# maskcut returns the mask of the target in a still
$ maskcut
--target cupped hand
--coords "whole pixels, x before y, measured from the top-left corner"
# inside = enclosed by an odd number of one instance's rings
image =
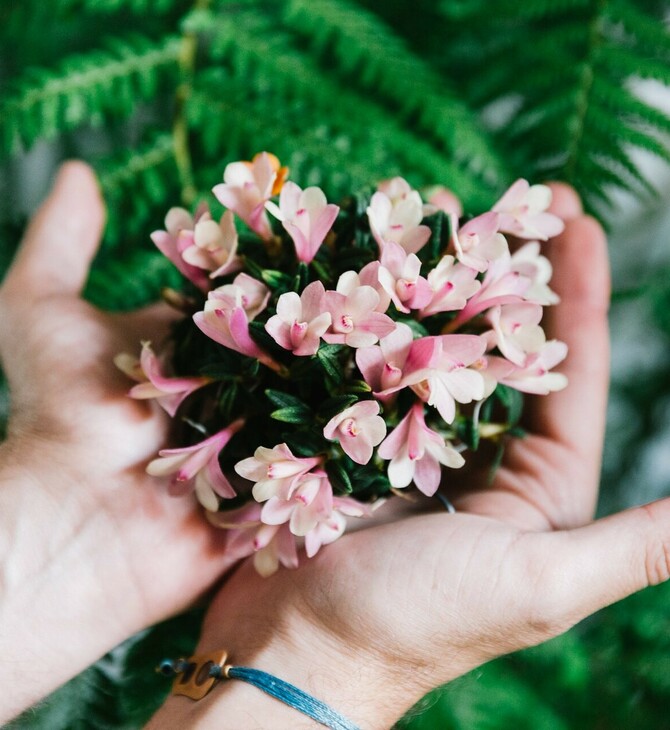
[[[565,341],[571,349],[562,370],[570,379],[566,391],[526,401],[527,438],[512,440],[492,486],[487,486],[485,472],[471,470],[445,486],[458,511],[423,514],[346,535],[292,572],[281,570],[271,578],[260,578],[247,562],[227,581],[209,611],[198,650],[228,649],[232,662],[267,670],[314,693],[366,728],[386,728],[427,691],[496,656],[549,639],[596,610],[650,584],[668,579],[670,568],[670,499],[593,522],[603,441],[608,380],[608,330],[609,272],[605,237],[597,221],[585,215],[572,188],[554,184],[553,210],[566,220],[565,232],[544,247],[554,267],[552,286],[563,299],[544,321],[548,337]],[[195,706],[175,697],[157,717],[152,727],[174,727],[196,721],[198,727],[312,727],[311,723],[273,700],[265,700],[257,690],[231,682]]]
[[[46,668],[56,663],[47,683],[29,682],[31,696],[10,698],[15,711],[40,697],[134,632],[184,608],[210,586],[220,572],[222,535],[205,521],[190,500],[173,500],[144,471],[146,464],[166,442],[167,421],[155,407],[126,397],[130,382],[112,365],[118,351],[137,351],[140,339],[160,340],[167,332],[168,308],[155,307],[131,314],[106,315],[81,299],[80,293],[99,242],[106,214],[92,170],[77,162],[63,165],[52,192],[32,222],[0,290],[0,356],[10,385],[11,411],[7,441],[0,448],[0,626],[0,654],[13,657],[12,671],[39,663]]]

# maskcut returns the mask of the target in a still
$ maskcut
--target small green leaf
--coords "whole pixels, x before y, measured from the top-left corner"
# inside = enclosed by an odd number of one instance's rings
[[[273,389],[266,389],[265,394],[272,403],[280,408],[301,408],[309,410],[309,406],[299,398],[286,392]]]
[[[302,429],[297,433],[294,431],[290,433],[282,433],[282,439],[296,456],[301,457],[311,457],[323,451],[327,448],[325,440],[321,436],[320,431]]]
[[[295,407],[286,407],[273,411],[270,415],[273,419],[282,422],[303,425],[310,421],[312,417],[311,411],[307,408],[294,406]]]
[[[221,413],[226,421],[231,420],[234,410],[235,403],[238,393],[238,383],[232,380],[222,391],[219,400],[219,408]]]
[[[351,394],[349,395],[345,395],[335,396],[326,400],[321,406],[318,411],[319,417],[325,421],[328,421],[342,411],[359,401],[359,396]]]
[[[495,395],[500,401],[507,411],[507,421],[510,426],[516,425],[521,417],[524,399],[523,394],[516,390],[505,385],[499,384],[495,391]]]
[[[320,347],[316,355],[324,370],[334,384],[339,385],[344,379],[344,373],[338,357],[342,350],[342,346],[338,345],[329,345],[327,344]]]
[[[372,390],[371,386],[363,380],[354,380],[349,382],[345,389],[346,393],[370,393]]]
[[[473,420],[472,418],[459,417],[455,424],[457,436],[473,451],[476,451],[479,445],[480,438],[479,429],[475,427]]]
[[[271,269],[262,269],[260,275],[263,281],[270,287],[274,289],[279,289],[288,290],[292,289],[292,278],[283,272]]]
[[[335,492],[341,494],[349,494],[353,492],[353,487],[350,476],[340,461],[329,461],[326,466],[326,471]]]

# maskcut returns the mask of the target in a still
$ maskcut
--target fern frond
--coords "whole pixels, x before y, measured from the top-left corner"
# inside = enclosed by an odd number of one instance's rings
[[[457,5],[460,21],[469,29],[465,38],[446,39],[443,66],[452,64],[458,78],[468,79],[459,89],[476,106],[483,110],[491,104],[514,100],[517,106],[507,123],[491,126],[519,176],[562,178],[576,185],[592,209],[603,209],[596,203],[610,197],[605,188],[641,189],[653,194],[653,185],[641,175],[631,153],[637,147],[670,162],[670,117],[636,96],[634,86],[635,79],[652,79],[670,86],[670,34],[661,17],[653,15],[649,7],[631,0],[538,0],[521,6],[509,0],[495,4],[495,8],[478,0],[461,0]],[[454,18],[454,4],[445,2],[441,7],[445,17]],[[467,44],[483,48],[477,57],[463,51]]]
[[[4,97],[0,106],[1,133],[0,138],[0,153],[11,153],[22,147],[28,147],[37,139],[52,138],[61,132],[73,129],[85,123],[98,125],[107,115],[127,116],[135,109],[138,102],[153,97],[161,80],[161,74],[166,68],[175,67],[180,51],[180,39],[171,35],[157,42],[140,36],[109,40],[107,51],[96,51],[68,57],[54,70],[43,68],[28,70],[15,82],[13,92]]]
[[[375,178],[381,169],[402,170],[416,185],[441,182],[459,191],[467,206],[480,207],[493,201],[492,187],[471,171],[465,169],[418,134],[411,131],[383,107],[366,97],[322,75],[316,75],[311,57],[294,46],[292,38],[281,33],[273,19],[256,12],[248,12],[242,18],[198,14],[198,31],[210,34],[209,54],[218,62],[225,63],[232,78],[255,91],[244,97],[232,97],[225,87],[214,87],[209,93],[242,105],[246,114],[257,117],[266,127],[265,139],[269,139],[274,133],[273,126],[278,123],[282,132],[281,149],[295,148],[295,135],[327,126],[336,134],[352,141],[350,149],[339,156],[335,169],[346,167],[351,159],[371,160],[369,180]],[[208,125],[219,125],[219,134],[225,140],[229,127],[224,116],[210,115]],[[375,161],[387,160],[376,170]]]
[[[186,8],[190,4],[180,0],[59,0],[55,4],[60,12],[90,12],[102,14],[108,14],[122,12],[130,12],[137,15],[146,13],[157,14],[164,14],[172,11]]]
[[[379,17],[343,0],[288,0],[283,17],[288,26],[302,37],[316,53],[323,65],[338,72],[344,80],[360,88],[389,107],[390,112],[449,154],[454,160],[481,175],[490,175],[493,182],[501,177],[501,161],[475,117],[459,97],[448,88],[444,79],[408,48],[403,38],[391,30]]]
[[[166,200],[178,201],[178,181],[172,136],[167,133],[157,133],[150,141],[138,148],[99,162],[96,166],[105,200],[114,214],[109,216],[103,244],[103,253],[131,246],[135,237],[148,241],[147,228],[153,216],[161,220],[165,213]]]
[[[122,311],[135,309],[160,298],[161,290],[165,287],[177,288],[181,285],[182,277],[172,263],[159,252],[148,250],[137,250],[121,258],[103,259],[91,273],[83,295],[92,303],[104,309]]]

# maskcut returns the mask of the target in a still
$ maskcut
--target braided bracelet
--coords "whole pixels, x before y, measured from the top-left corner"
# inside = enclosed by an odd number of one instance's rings
[[[210,653],[174,660],[164,659],[157,668],[158,672],[166,676],[175,676],[172,688],[172,694],[185,696],[197,701],[205,697],[219,681],[229,679],[239,679],[252,685],[332,730],[361,730],[357,726],[324,703],[289,683],[261,670],[245,667],[234,666],[226,663],[228,656],[226,651],[220,650]]]

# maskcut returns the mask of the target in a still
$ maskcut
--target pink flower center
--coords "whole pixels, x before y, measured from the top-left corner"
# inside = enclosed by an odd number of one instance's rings
[[[397,281],[396,288],[397,292],[401,301],[404,301],[412,296],[416,287],[416,281],[409,281],[405,279],[400,279]]]
[[[339,429],[342,434],[346,436],[352,437],[356,437],[360,432],[356,420],[352,418],[347,418],[340,424]]]
[[[305,337],[309,325],[305,322],[299,322],[296,320],[293,324],[290,329],[290,338],[292,346],[296,349],[302,343]]]
[[[396,366],[391,362],[384,365],[381,376],[381,381],[382,391],[395,386],[400,382],[402,375],[401,369]]]
[[[351,332],[354,328],[353,320],[351,315],[345,314],[340,317],[338,324],[337,331],[346,333]]]

